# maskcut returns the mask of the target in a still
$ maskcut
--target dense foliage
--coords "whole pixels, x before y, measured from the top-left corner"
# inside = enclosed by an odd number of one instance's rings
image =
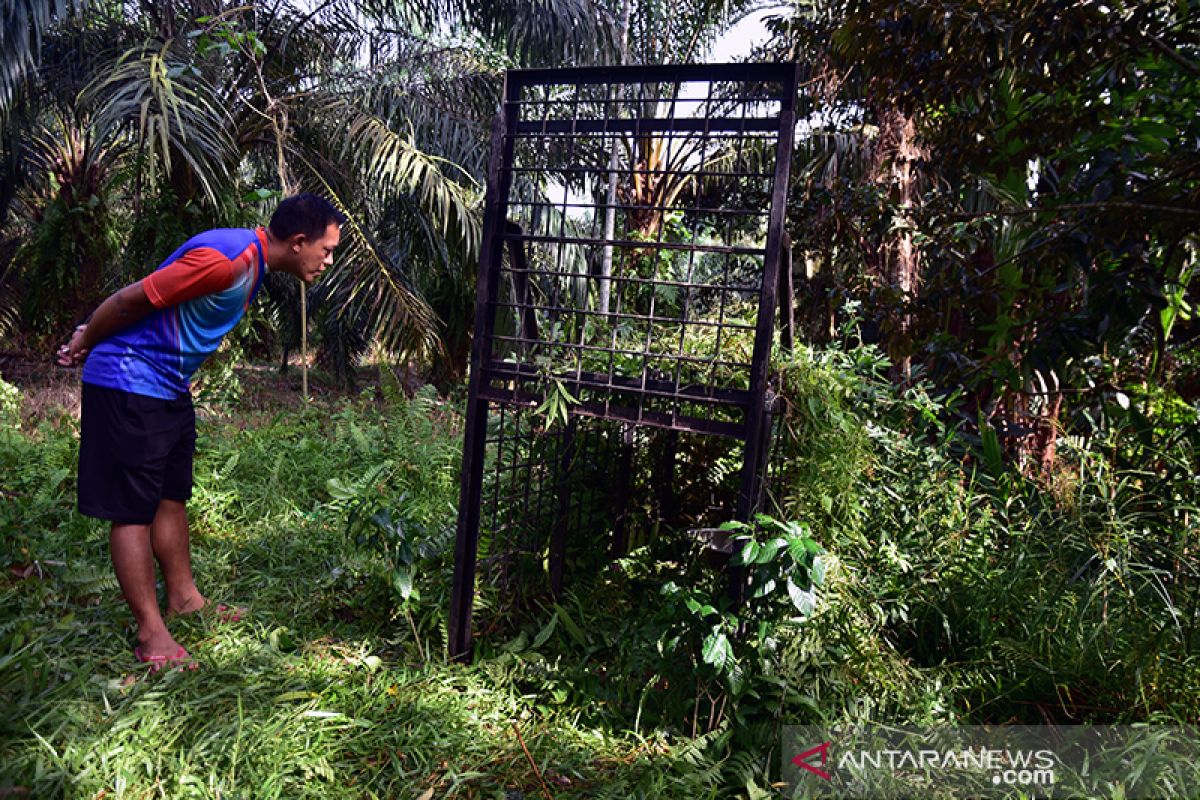
[[[802,3],[774,23],[775,39],[765,53],[798,58],[811,67],[810,123],[804,134],[791,215],[799,253],[810,279],[799,305],[810,337],[822,342],[833,332],[846,299],[861,300],[863,313],[903,374],[919,368],[944,391],[963,390],[966,415],[992,420],[1007,454],[1021,458],[1029,470],[1051,470],[1060,429],[1089,436],[1126,396],[1146,419],[1171,406],[1170,419],[1196,399],[1195,265],[1200,247],[1200,105],[1200,17],[1195,3],[937,2],[875,1]]]
[[[438,318],[449,319],[470,296],[463,267],[472,259],[477,238],[484,134],[496,91],[486,44],[460,45],[438,32],[434,9],[418,6],[388,12],[329,2],[314,10],[289,2],[265,6],[206,3],[132,4],[95,2],[63,5],[40,22],[35,50],[13,55],[0,112],[0,188],[0,337],[57,338],[108,292],[142,275],[188,236],[207,227],[261,224],[278,196],[301,189],[324,193],[349,216],[337,265],[308,299],[322,339],[321,360],[347,377],[354,362],[374,341],[393,354],[437,359],[445,329]],[[291,282],[269,282],[273,338],[287,349],[298,336],[298,292]]]
[[[331,197],[350,217],[336,264],[308,298],[321,346],[318,358],[345,380],[373,344],[393,359],[414,359],[446,388],[463,375],[468,352],[488,134],[506,66],[697,60],[745,3],[574,0],[554,4],[453,2],[369,3],[352,2],[243,4],[186,0],[146,5],[97,0],[40,4],[7,0],[4,15],[23,36],[7,37],[0,77],[0,340],[39,347],[64,333],[108,292],[143,274],[188,235],[207,227],[259,224],[278,196],[305,188]],[[293,283],[271,279],[268,345],[287,354],[299,337],[299,293]]]
[[[785,401],[782,468],[772,490],[772,512],[737,558],[752,574],[746,607],[730,611],[723,577],[706,548],[665,527],[642,535],[639,549],[590,578],[577,572],[564,599],[534,592],[535,603],[516,610],[497,587],[480,587],[478,664],[467,673],[445,663],[445,616],[452,569],[449,531],[457,487],[459,414],[427,390],[407,401],[389,379],[380,398],[224,419],[204,423],[194,513],[198,573],[217,598],[250,603],[249,620],[233,627],[188,626],[184,636],[203,663],[199,674],[170,676],[169,706],[146,704],[157,685],[136,680],[100,527],[73,512],[74,420],[51,407],[31,417],[12,386],[4,391],[0,468],[7,477],[4,513],[3,692],[6,781],[41,788],[163,785],[182,797],[194,777],[210,789],[263,781],[286,796],[303,771],[315,795],[361,785],[361,794],[417,796],[429,785],[459,797],[487,796],[495,786],[534,788],[505,720],[517,720],[558,798],[624,791],[646,797],[755,795],[776,776],[781,725],[852,720],[895,723],[1196,722],[1200,612],[1196,528],[1195,429],[1065,443],[1060,458],[1072,468],[1052,488],[1007,469],[995,433],[981,437],[940,422],[948,415],[924,384],[897,391],[876,347],[803,348],[780,364]],[[204,744],[213,737],[240,738],[246,761]],[[86,770],[101,738],[125,750]],[[189,721],[166,738],[165,713]],[[150,765],[137,760],[142,747],[164,756]],[[110,724],[141,737],[109,739]],[[379,759],[389,747],[410,754],[403,760]]]

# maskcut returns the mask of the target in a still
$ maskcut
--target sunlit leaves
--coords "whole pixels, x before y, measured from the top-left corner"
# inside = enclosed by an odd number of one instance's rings
[[[334,265],[319,284],[317,298],[331,306],[331,314],[344,317],[360,314],[365,318],[365,328],[375,334],[383,348],[399,354],[426,355],[436,346],[438,327],[436,316],[429,306],[407,281],[397,265],[381,253],[364,228],[361,219],[348,207],[331,187],[326,187],[326,194],[348,217],[342,228],[342,242]]]
[[[412,136],[393,131],[377,116],[342,106],[341,111],[349,121],[345,133],[344,156],[356,162],[384,193],[408,193],[418,198],[423,210],[438,226],[443,235],[460,237],[468,252],[474,252],[478,245],[480,233],[479,205],[481,198],[478,185],[472,177],[448,160],[422,151],[415,144]]]

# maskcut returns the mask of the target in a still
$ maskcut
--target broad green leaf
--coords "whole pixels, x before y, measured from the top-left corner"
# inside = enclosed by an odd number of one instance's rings
[[[725,672],[733,660],[732,648],[724,632],[715,630],[704,639],[702,650],[702,658],[704,662],[714,666],[720,672]]]
[[[811,615],[815,608],[816,600],[815,594],[811,590],[803,589],[797,585],[789,578],[787,581],[787,590],[793,604],[801,615],[806,617]]]
[[[535,651],[547,642],[557,627],[559,617],[557,610],[551,617],[550,621],[541,629],[534,639],[531,646]]]
[[[556,606],[558,616],[564,628],[573,640],[578,644],[585,647],[588,641],[586,635],[583,631],[575,622],[562,606]]]
[[[752,599],[758,599],[772,593],[775,589],[777,585],[776,579],[769,578],[754,588],[751,595]]]
[[[396,568],[392,574],[392,583],[393,587],[403,600],[408,600],[413,590],[412,577],[411,572],[405,568]]]
[[[759,556],[758,563],[766,564],[774,560],[781,549],[787,546],[787,541],[782,538],[774,538],[762,544]]]
[[[811,568],[810,574],[812,582],[815,586],[820,587],[824,585],[828,566],[826,557],[822,556],[816,556],[813,561]]]

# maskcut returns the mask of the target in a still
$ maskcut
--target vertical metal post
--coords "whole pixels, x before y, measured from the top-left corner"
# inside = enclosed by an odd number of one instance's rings
[[[619,428],[621,441],[619,445],[620,456],[617,480],[616,515],[612,548],[612,557],[619,558],[626,556],[629,551],[629,505],[632,474],[632,459],[634,442],[633,425],[623,424]]]
[[[660,434],[664,441],[660,441],[660,446],[653,466],[655,490],[658,507],[659,518],[669,527],[673,528],[677,526],[679,521],[679,499],[676,490],[676,467],[679,445],[679,431],[671,429]]]
[[[493,123],[487,195],[477,286],[477,297],[470,365],[469,388],[455,553],[455,564],[448,629],[450,659],[469,661],[472,653],[472,636],[471,629],[479,536],[480,510],[489,402],[478,395],[480,387],[485,386],[487,365],[502,255],[502,227],[507,214],[507,203],[512,174],[501,166],[511,164],[520,85],[505,78],[504,107]]]
[[[515,310],[518,317],[517,323],[518,337],[521,341],[522,352],[529,355],[538,336],[536,314],[532,304],[529,274],[524,242],[515,237],[508,241]],[[510,220],[505,222],[505,229],[508,234],[520,238],[523,233],[521,226]]]
[[[556,600],[561,596],[564,582],[566,542],[571,493],[570,473],[575,459],[575,446],[577,433],[578,417],[571,417],[565,429],[562,453],[557,472],[557,511],[551,536],[549,551],[549,576],[551,593]]]
[[[790,236],[784,230],[782,243],[781,262],[779,274],[779,304],[781,315],[780,326],[781,348],[789,354],[794,350],[795,334],[795,302],[792,247]]]
[[[788,92],[781,99],[779,126],[780,135],[777,142],[762,284],[756,323],[756,333],[750,377],[750,406],[747,411],[746,436],[742,476],[737,508],[737,518],[747,522],[754,511],[764,446],[763,426],[768,422],[765,404],[772,346],[781,254],[784,242],[784,222],[791,161],[794,144],[796,91],[800,66],[796,64]],[[744,575],[740,567],[730,566],[730,595],[736,608],[740,604],[743,592]]]

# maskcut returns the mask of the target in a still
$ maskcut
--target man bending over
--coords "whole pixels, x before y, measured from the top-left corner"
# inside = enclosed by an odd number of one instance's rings
[[[115,574],[138,627],[136,657],[157,667],[191,659],[167,629],[155,594],[155,559],[161,569],[166,589],[168,616],[198,611],[207,604],[192,576],[186,503],[192,491],[192,466],[196,434],[189,378],[247,311],[268,270],[289,273],[309,284],[331,263],[344,217],[323,198],[305,193],[282,200],[266,228],[210,230],[187,241],[146,278],[121,289],[103,301],[90,318],[58,352],[58,363],[67,367],[84,361],[77,506],[82,514],[111,521],[110,545]]]

